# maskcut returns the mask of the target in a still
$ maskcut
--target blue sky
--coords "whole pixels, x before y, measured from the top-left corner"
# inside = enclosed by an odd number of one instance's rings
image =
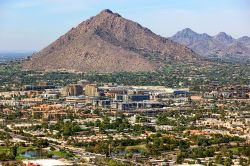
[[[107,8],[115,12],[119,13],[124,17],[138,22],[143,26],[147,27],[157,34],[167,37],[171,36],[178,31],[188,27],[199,33],[207,33],[212,36],[219,32],[224,31],[236,38],[246,35],[250,36],[250,0],[0,0],[0,51],[36,51],[43,48],[65,33],[71,28],[78,25],[81,22],[97,14],[102,10]]]

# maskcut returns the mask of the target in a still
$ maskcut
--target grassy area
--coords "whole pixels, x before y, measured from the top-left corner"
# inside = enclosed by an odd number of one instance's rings
[[[23,153],[29,151],[30,150],[37,149],[37,147],[33,146],[30,146],[26,147],[18,147],[17,150],[17,154]]]
[[[73,154],[68,152],[62,151],[50,151],[49,154],[55,155],[59,157],[64,158],[72,157],[75,155]]]
[[[25,159],[30,159],[28,157],[20,156],[16,156],[15,160],[19,160],[18,161]]]
[[[130,163],[125,163],[116,161],[109,158],[100,158],[102,159],[98,159],[97,162],[98,165],[102,165],[113,166],[129,166],[132,164]]]
[[[0,153],[5,153],[9,151],[9,149],[8,148],[4,146],[0,146]]]
[[[146,152],[147,150],[147,148],[145,144],[141,144],[143,145],[128,146],[125,148],[125,151],[141,151]]]
[[[232,154],[237,155],[239,152],[239,147],[233,147],[235,148],[230,148],[230,150],[234,153]]]

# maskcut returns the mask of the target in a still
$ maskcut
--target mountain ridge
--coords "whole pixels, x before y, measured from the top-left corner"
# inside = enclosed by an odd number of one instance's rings
[[[224,32],[220,32],[216,35],[214,37],[204,33],[202,34],[195,32],[189,28],[186,28],[181,31],[179,31],[174,35],[169,38],[172,40],[181,44],[185,45],[191,49],[192,49],[197,53],[207,58],[213,57],[217,57],[221,59],[229,59],[242,61],[249,60],[250,58],[250,37],[246,36],[236,39]],[[188,31],[190,35],[187,35],[187,31]]]
[[[180,61],[187,62],[194,62],[202,60],[197,54],[187,47],[155,34],[150,30],[133,21],[123,18],[120,14],[114,13],[111,10],[105,9],[95,16],[79,24],[77,27],[73,28],[54,42],[34,55],[28,60],[23,63],[23,69],[30,70],[71,70],[84,72],[88,72],[92,71],[97,72],[113,72],[126,71],[130,72],[145,71],[154,71],[159,69],[168,62],[176,62]]]

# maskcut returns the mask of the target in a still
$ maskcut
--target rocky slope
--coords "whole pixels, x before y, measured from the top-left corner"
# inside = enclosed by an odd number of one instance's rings
[[[192,49],[197,53],[203,56],[211,58],[212,57],[217,57],[223,59],[229,59],[241,61],[249,60],[250,58],[250,38],[246,36],[242,37],[238,39],[235,39],[229,35],[224,32],[221,32],[215,36],[211,36],[205,33],[201,34],[195,32],[189,28],[187,28],[183,30],[178,32],[173,36],[170,39],[181,44],[183,44]]]
[[[79,24],[76,28],[73,28],[54,42],[39,52],[34,55],[30,59],[23,63],[23,68],[29,70],[62,70],[88,72],[92,71],[101,72],[110,72],[127,71],[131,72],[142,71],[153,71],[158,69],[166,63],[171,62],[194,62],[202,60],[197,54],[187,47],[157,35],[135,22],[125,19],[118,14],[108,10],[104,10],[96,16]]]

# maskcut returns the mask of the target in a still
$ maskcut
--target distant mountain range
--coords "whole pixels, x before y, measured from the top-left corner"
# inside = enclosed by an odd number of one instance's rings
[[[184,45],[190,48],[194,51],[202,56],[209,58],[218,58],[224,60],[234,61],[249,62],[250,58],[250,37],[246,36],[242,37],[238,39],[235,39],[231,36],[223,32],[218,33],[216,36],[211,36],[205,33],[201,34],[195,32],[189,28],[187,28],[183,30],[178,32],[173,36],[170,39],[174,41]]]
[[[130,72],[145,71],[154,71],[159,69],[168,63],[177,62],[195,62],[204,61],[201,57],[185,46],[155,34],[148,29],[143,27],[137,23],[124,18],[118,14],[107,9],[103,11],[96,16],[84,21],[51,44],[39,52],[33,55],[30,59],[23,63],[23,68],[30,70],[62,70],[88,72],[92,71],[99,72],[113,72],[126,71]]]

